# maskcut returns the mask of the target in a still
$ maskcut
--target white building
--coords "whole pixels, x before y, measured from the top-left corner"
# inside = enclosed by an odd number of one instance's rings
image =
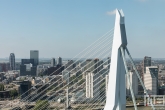
[[[134,71],[132,72],[133,71],[129,72],[130,82],[135,96],[138,95],[138,78],[135,72]],[[127,96],[131,95],[129,83],[127,81],[128,81],[126,76],[126,89],[127,89],[126,92]]]
[[[148,66],[150,67],[146,67],[146,73],[144,75],[144,85],[146,88],[149,95],[157,95],[158,91],[157,87],[158,89],[158,78],[157,80],[158,76],[158,67],[156,66]]]
[[[99,90],[100,86],[100,74],[99,73],[95,73],[95,74],[91,72],[86,72],[86,97],[89,98],[95,98],[100,99],[98,98],[100,94],[100,88]]]

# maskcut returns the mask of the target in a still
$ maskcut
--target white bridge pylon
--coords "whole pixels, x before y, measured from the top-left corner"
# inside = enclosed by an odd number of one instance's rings
[[[126,72],[124,64],[124,60],[122,56],[121,46],[124,51],[127,44],[126,32],[125,29],[124,14],[122,10],[117,10],[116,8],[116,18],[115,22],[114,35],[112,47],[111,62],[109,74],[108,89],[106,103],[104,110],[125,110],[126,108],[126,95],[125,78],[125,74]]]

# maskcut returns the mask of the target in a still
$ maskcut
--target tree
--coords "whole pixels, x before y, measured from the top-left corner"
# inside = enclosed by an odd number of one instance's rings
[[[10,97],[14,97],[18,96],[18,93],[16,89],[13,89],[15,90],[11,90],[10,93],[9,91]]]
[[[47,109],[49,105],[48,101],[44,100],[38,100],[36,103],[36,104],[33,110],[46,110]]]
[[[4,91],[4,85],[2,84],[0,84],[0,91]]]

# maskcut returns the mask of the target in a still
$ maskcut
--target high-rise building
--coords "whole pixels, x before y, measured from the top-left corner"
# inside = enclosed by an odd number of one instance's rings
[[[52,58],[51,61],[51,67],[54,67],[56,65],[55,58]]]
[[[23,81],[21,81],[19,82],[20,86],[19,91],[20,89],[19,93],[20,91],[21,99],[27,99],[25,97],[29,95],[30,93],[30,91],[28,91],[31,87],[31,82],[27,80]]]
[[[76,67],[76,65],[73,60],[67,60],[69,61],[65,64],[65,68],[67,68],[67,70],[71,70]]]
[[[147,91],[149,95],[157,95],[158,93],[158,67],[156,66],[148,66],[150,67],[146,67],[146,73],[144,75],[144,86],[145,86]]]
[[[0,63],[0,67],[2,72],[8,72],[6,71],[10,70],[10,63]]]
[[[10,69],[11,70],[15,70],[15,57],[14,53],[11,53],[9,57]]]
[[[60,57],[58,57],[57,61],[57,65],[60,65],[61,67],[62,63],[62,58]]]
[[[145,56],[143,62],[142,66],[143,70],[143,74],[146,73],[146,68],[147,66],[151,66],[151,57]]]
[[[100,65],[104,62],[101,60],[100,62],[99,59],[95,58],[97,59],[92,60],[94,59],[87,59],[86,62],[85,71],[89,71],[93,73],[96,73],[100,71],[103,67],[103,65]]]
[[[24,64],[26,65],[20,65],[20,76],[26,76],[27,75],[32,76],[36,76],[36,73],[37,67],[34,66],[33,68],[32,65],[28,64]]]
[[[86,72],[86,97],[89,98],[93,98],[95,100],[96,99],[100,99],[98,98],[100,95],[100,82],[99,84],[100,80],[100,75],[98,72],[97,74],[90,72]]]
[[[100,62],[99,59],[95,58],[97,59],[92,60],[94,59],[88,59],[87,58],[86,63],[84,71],[83,75],[84,73],[86,80],[86,97],[89,98],[93,98],[95,101],[96,96],[98,98],[100,95],[100,86],[101,84],[100,79],[100,75],[101,71],[99,70],[102,70],[103,66],[102,63],[103,63],[102,59]]]
[[[34,59],[34,65],[32,66],[37,66],[39,63],[39,51],[37,50],[30,50],[30,59]]]
[[[129,71],[129,75],[130,79],[129,77],[130,81],[131,85],[132,85],[132,89],[134,93],[135,96],[138,95],[138,78],[135,72],[136,71],[131,71],[130,73]],[[128,96],[131,95],[130,88],[130,86],[128,82],[127,77],[126,78],[126,86],[127,90],[126,93]]]
[[[29,64],[33,64],[31,65],[34,66],[34,59],[21,59],[21,65]]]
[[[35,64],[34,63],[34,59],[21,59],[20,72],[20,76],[24,76],[28,75],[32,76],[36,76],[36,68],[38,67],[34,66]]]

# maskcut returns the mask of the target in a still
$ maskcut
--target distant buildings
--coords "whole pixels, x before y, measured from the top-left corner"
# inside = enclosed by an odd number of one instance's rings
[[[64,66],[55,65],[57,66],[47,68],[43,73],[43,75],[62,75],[62,71],[64,70]]]
[[[60,57],[58,57],[57,61],[57,65],[63,66],[62,65],[62,58]]]
[[[51,61],[51,67],[54,67],[56,65],[55,58],[52,58]]]
[[[19,88],[20,92],[19,90],[20,94],[22,100],[23,99],[30,94],[31,91],[27,91],[31,88],[31,82],[27,80],[28,81],[22,81],[18,82],[20,85],[20,90]],[[28,99],[27,98],[27,100],[28,100]]]
[[[89,98],[94,98],[94,99],[99,97],[100,95],[100,88],[99,90],[101,82],[100,81],[100,72],[102,68],[103,70],[103,64],[102,66],[103,61],[99,61],[99,59],[93,59],[95,60],[91,59],[87,59],[86,61],[85,70],[83,74],[85,75],[86,81],[86,97]]]
[[[32,67],[30,64],[26,64],[24,65],[20,65],[20,76],[27,76],[25,75],[32,76],[36,76],[36,67]]]
[[[129,71],[130,82],[135,96],[138,95],[138,78],[135,72],[136,71],[131,71],[130,73]],[[126,86],[127,90],[126,93],[129,97],[130,94],[131,96],[130,87],[126,76]]]
[[[15,57],[14,53],[11,53],[9,57],[10,70],[15,70]]]
[[[20,76],[24,76],[28,75],[32,76],[36,76],[37,70],[37,66],[39,63],[39,54],[38,50],[30,50],[30,59],[21,59],[20,72]]]
[[[27,75],[36,76],[36,66],[32,66],[35,65],[34,60],[35,59],[21,59],[20,72],[20,76],[26,76]]]
[[[150,67],[146,67],[146,73],[144,75],[144,84],[147,90],[148,94],[153,95],[157,95],[158,93],[158,67],[156,66],[148,66]]]
[[[5,72],[0,72],[0,81],[1,83],[4,79]]]
[[[21,59],[21,65],[29,64],[33,64],[31,65],[34,66],[34,59]]]
[[[34,59],[34,65],[32,66],[37,66],[39,63],[39,51],[37,50],[30,50],[30,59]]]
[[[65,63],[65,68],[67,68],[67,70],[71,70],[76,67],[76,65],[73,60],[68,60],[66,64]]]
[[[99,61],[99,59],[95,58],[97,59],[87,59],[86,62],[85,69],[83,70],[88,71],[89,71],[93,73],[96,73],[100,71],[103,67],[102,62],[103,64],[103,61]]]
[[[143,74],[146,73],[146,68],[147,66],[151,66],[151,57],[145,56],[143,61],[142,68],[143,70]]]
[[[10,64],[8,63],[0,63],[0,72],[8,72],[6,71],[10,70]]]

